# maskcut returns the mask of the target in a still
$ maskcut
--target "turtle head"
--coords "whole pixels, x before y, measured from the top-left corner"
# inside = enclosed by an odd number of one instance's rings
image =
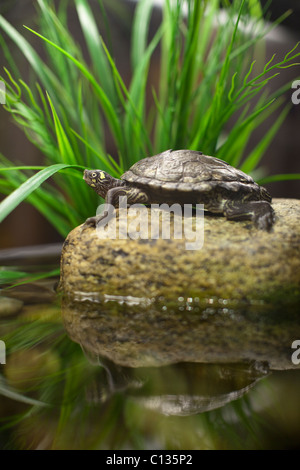
[[[101,170],[88,170],[84,170],[83,178],[87,184],[93,188],[97,194],[104,198],[105,198],[107,191],[114,186],[115,177],[114,178],[106,172]]]

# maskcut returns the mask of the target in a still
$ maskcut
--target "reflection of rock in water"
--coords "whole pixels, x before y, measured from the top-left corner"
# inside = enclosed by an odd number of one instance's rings
[[[265,377],[270,369],[286,369],[297,367],[291,363],[291,344],[294,338],[300,336],[298,312],[292,309],[283,315],[280,309],[276,311],[264,305],[246,306],[242,307],[221,299],[207,299],[206,304],[194,299],[182,300],[168,304],[163,301],[151,302],[145,299],[108,297],[101,298],[94,295],[81,294],[82,301],[71,301],[64,297],[62,304],[62,313],[66,329],[71,339],[80,344],[91,362],[102,366],[101,378],[87,389],[87,399],[92,402],[104,402],[112,395],[119,392],[125,393],[141,405],[165,414],[186,415],[203,412],[220,407],[244,395],[260,378]]]
[[[65,326],[70,337],[84,348],[90,355],[103,357],[125,367],[150,367],[182,362],[213,363],[240,363],[250,361],[266,362],[270,368],[275,370],[297,368],[291,361],[291,343],[300,337],[299,313],[297,308],[279,310],[263,305],[237,305],[221,299],[207,299],[206,303],[195,299],[180,299],[176,302],[165,303],[162,301],[139,304],[137,299],[129,298],[129,306],[124,298],[122,304],[116,300],[102,301],[84,301],[80,302],[68,301],[65,297],[62,310]]]
[[[201,364],[183,363],[153,368],[128,368],[117,365],[105,359],[98,359],[106,373],[106,382],[102,378],[90,386],[87,391],[87,400],[92,403],[105,402],[113,393],[123,392],[134,401],[147,408],[168,415],[189,415],[203,412],[218,408],[241,397],[246,393],[262,378],[269,374],[265,365],[257,363],[248,364]]]

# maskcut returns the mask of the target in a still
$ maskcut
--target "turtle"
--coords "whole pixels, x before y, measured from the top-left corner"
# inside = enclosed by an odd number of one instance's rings
[[[271,204],[271,197],[268,191],[254,181],[252,177],[218,158],[204,154],[200,151],[188,150],[174,150],[170,149],[156,155],[144,158],[138,161],[118,179],[101,170],[85,170],[83,177],[86,183],[94,189],[96,193],[105,199],[106,203],[118,207],[119,197],[126,196],[128,206],[138,203],[147,205],[167,203],[171,204],[178,203],[182,205],[187,204],[204,204],[204,210],[211,213],[220,214],[233,221],[251,220],[257,228],[268,231],[272,229],[275,219],[275,214]],[[86,220],[85,225],[96,225],[98,221],[107,215],[106,211],[102,216],[91,217]]]

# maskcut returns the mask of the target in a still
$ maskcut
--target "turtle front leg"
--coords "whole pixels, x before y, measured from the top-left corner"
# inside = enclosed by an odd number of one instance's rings
[[[142,190],[136,187],[130,187],[119,186],[112,188],[107,192],[105,201],[106,205],[110,205],[116,208],[119,207],[119,197],[125,197],[127,205],[128,206],[138,203],[145,204],[149,203],[149,198],[147,194]],[[85,222],[84,226],[96,226],[99,222],[105,218],[107,218],[109,214],[108,210],[104,210],[104,212],[100,215],[88,218]]]
[[[270,231],[275,221],[275,213],[270,203],[263,201],[252,201],[248,202],[234,201],[228,201],[225,205],[223,210],[224,216],[229,220],[234,220],[238,221],[247,220],[252,220],[257,228],[268,231]]]

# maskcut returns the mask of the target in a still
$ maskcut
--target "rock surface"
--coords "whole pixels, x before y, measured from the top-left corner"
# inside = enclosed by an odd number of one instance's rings
[[[215,298],[243,301],[264,301],[276,304],[280,302],[300,302],[300,200],[290,199],[275,199],[272,204],[276,214],[276,221],[273,231],[269,233],[255,228],[252,223],[227,221],[224,217],[204,215],[204,246],[198,250],[186,250],[186,239],[156,239],[144,240],[99,238],[94,227],[82,230],[82,226],[75,228],[67,237],[62,252],[60,289],[73,296],[79,293],[93,293],[117,296],[128,296],[147,299],[162,298],[172,300],[179,297],[204,299]],[[117,228],[125,223],[121,215],[117,220]]]

